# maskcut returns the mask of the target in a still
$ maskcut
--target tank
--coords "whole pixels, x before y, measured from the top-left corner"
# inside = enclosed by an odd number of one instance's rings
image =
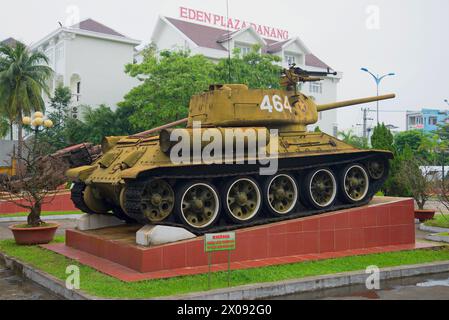
[[[191,97],[188,118],[132,136],[104,138],[101,146],[102,155],[91,164],[70,169],[66,173],[73,182],[72,199],[77,208],[89,214],[110,214],[131,223],[175,226],[182,227],[198,235],[246,227],[319,214],[330,211],[366,205],[380,189],[388,176],[391,152],[379,150],[361,150],[325,133],[307,131],[307,126],[318,122],[319,113],[327,110],[395,98],[394,94],[320,105],[300,91],[300,84],[321,80],[331,72],[309,72],[293,66],[284,70],[280,81],[282,89],[250,89],[244,84],[211,85],[208,91]]]

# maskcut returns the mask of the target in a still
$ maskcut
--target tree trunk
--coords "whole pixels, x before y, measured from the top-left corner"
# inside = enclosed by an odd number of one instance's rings
[[[35,203],[34,207],[32,209],[30,214],[28,215],[27,220],[28,225],[32,226],[33,227],[37,227],[41,225],[42,224],[41,217],[41,203],[37,202],[39,203]]]
[[[19,159],[23,158],[22,157],[23,142],[23,138],[22,125],[19,121],[18,126],[18,145],[17,154]]]
[[[418,200],[417,201],[418,209],[420,210],[424,210],[425,204],[426,201],[422,199]]]

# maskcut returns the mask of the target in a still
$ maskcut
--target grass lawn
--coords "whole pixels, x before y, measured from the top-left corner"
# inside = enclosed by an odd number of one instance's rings
[[[65,270],[68,265],[76,265],[80,266],[81,282],[81,290],[92,295],[108,298],[148,298],[202,291],[207,290],[207,274],[165,279],[144,281],[133,283],[126,283],[101,273],[89,267],[81,265],[77,262],[60,255],[38,247],[17,246],[13,240],[0,241],[0,251],[12,257],[16,258],[65,281],[66,277]],[[293,264],[252,269],[231,271],[231,285],[235,286],[256,283],[276,281],[360,270],[365,270],[367,266],[376,265],[380,268],[449,260],[449,248],[436,250],[419,250],[348,257],[311,262],[305,262]],[[212,275],[212,289],[227,287],[227,272],[219,272]],[[57,237],[55,242],[64,242],[64,237]]]
[[[437,236],[449,236],[449,232],[444,232],[446,233],[438,233]]]
[[[78,211],[62,211],[58,212],[42,212],[41,216],[43,217],[47,216],[64,215],[75,215],[82,214],[82,212]],[[29,213],[24,212],[22,213],[18,213],[4,214],[0,214],[0,218],[5,218],[20,217],[24,217],[28,216]]]
[[[434,219],[427,221],[424,223],[426,226],[436,227],[445,228],[449,228],[449,215],[436,215],[434,218]]]

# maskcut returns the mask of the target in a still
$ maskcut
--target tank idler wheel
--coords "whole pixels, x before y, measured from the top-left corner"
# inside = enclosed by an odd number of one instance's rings
[[[385,174],[386,167],[385,162],[384,160],[380,159],[376,159],[374,160],[370,160],[367,165],[368,172],[371,178],[375,180],[378,180],[382,178]]]
[[[238,224],[246,223],[256,219],[261,210],[262,199],[260,187],[256,181],[249,177],[238,177],[240,178],[231,179],[224,184],[223,191],[223,207],[227,218],[231,221]]]
[[[209,182],[203,181],[183,183],[178,187],[176,193],[175,210],[178,218],[182,224],[192,231],[206,230],[214,225],[219,218],[220,206],[220,198],[217,190],[215,186]]]
[[[142,194],[141,203],[142,211],[145,217],[150,221],[154,223],[163,221],[173,212],[175,200],[174,192],[172,188],[169,183],[164,180],[152,180],[148,182],[145,186]]]
[[[337,192],[337,184],[336,179],[334,173],[330,169],[326,168],[312,170],[308,173],[305,178],[303,187],[305,200],[314,208],[319,210],[326,209],[330,208],[334,203],[336,198]]]
[[[285,216],[293,212],[295,208],[298,201],[298,187],[296,181],[294,177],[288,174],[280,174],[275,176],[271,177],[265,181],[264,186],[264,198],[265,206],[272,216]]]
[[[340,183],[340,189],[342,194],[343,200],[347,203],[353,204],[361,202],[366,199],[368,193],[369,187],[369,179],[368,174],[366,170],[362,165],[358,164],[351,164],[346,167],[342,172]]]
[[[100,196],[95,188],[90,186],[86,186],[83,193],[83,200],[85,204],[91,211],[96,213],[99,214],[108,214],[111,210],[112,208],[103,201],[101,200],[101,196]]]

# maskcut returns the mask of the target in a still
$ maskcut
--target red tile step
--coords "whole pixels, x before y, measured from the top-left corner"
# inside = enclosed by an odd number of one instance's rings
[[[57,253],[91,267],[105,274],[126,282],[134,282],[146,280],[160,279],[199,274],[203,274],[208,272],[208,266],[189,267],[143,273],[134,270],[119,264],[79,250],[69,247],[64,244],[52,244],[40,246],[46,249]],[[302,262],[307,261],[314,261],[349,256],[401,251],[438,247],[438,245],[427,243],[415,243],[417,244],[394,245],[364,249],[357,249],[326,253],[297,255],[274,258],[268,258],[256,260],[236,262],[231,262],[231,270],[238,270]],[[211,272],[227,271],[227,263],[221,263],[211,265]]]

